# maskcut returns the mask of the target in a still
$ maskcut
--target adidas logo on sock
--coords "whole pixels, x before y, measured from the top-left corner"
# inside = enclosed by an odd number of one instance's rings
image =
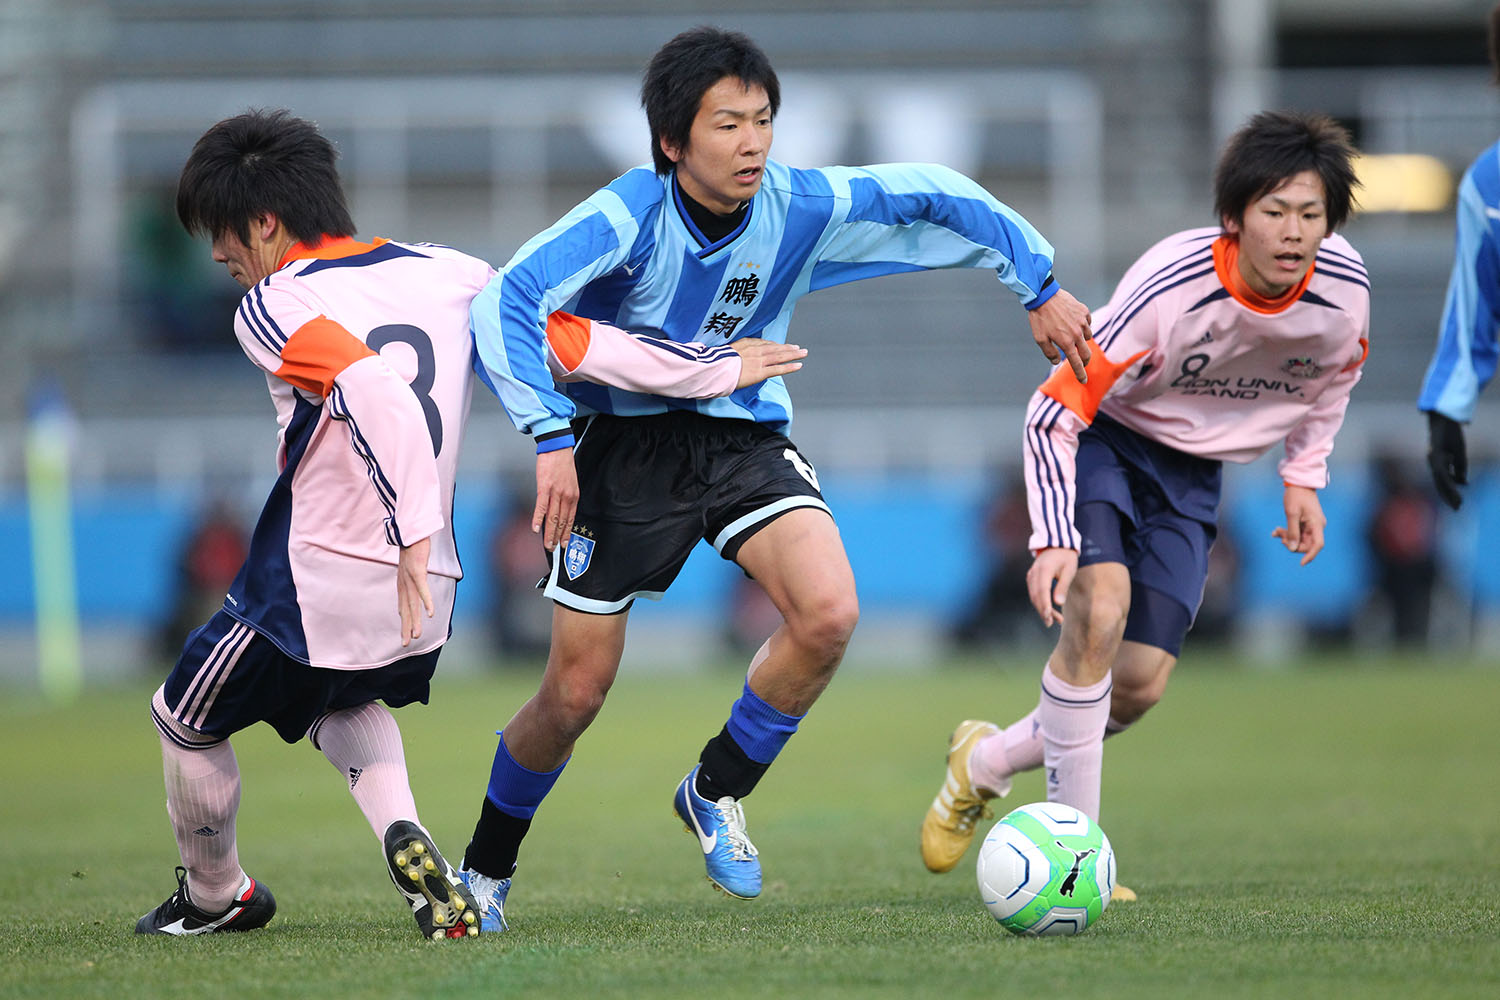
[[[218,835],[219,831],[209,826],[205,825],[193,831],[194,835],[205,837],[213,837]]]
[[[351,767],[348,769],[349,779],[349,785],[351,790],[356,786],[359,779],[362,774],[362,768]]]

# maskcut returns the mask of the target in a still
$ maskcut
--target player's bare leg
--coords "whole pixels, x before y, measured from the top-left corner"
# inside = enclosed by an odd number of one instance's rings
[[[467,849],[460,877],[473,895],[481,916],[481,933],[496,933],[508,929],[504,911],[519,848],[537,807],[557,780],[577,741],[599,712],[617,673],[623,651],[628,613],[595,616],[554,604],[552,642],[539,691],[518,710],[502,731],[479,821]]]
[[[726,727],[705,746],[698,763],[679,784],[674,796],[674,809],[690,833],[696,833],[705,858],[707,877],[716,888],[739,898],[754,898],[761,891],[761,870],[757,851],[747,835],[741,799],[749,794],[829,682],[841,659],[859,615],[853,577],[834,522],[825,511],[806,507],[785,514],[749,538],[737,553],[737,562],[760,583],[785,620],[752,660],[741,697],[733,704]]]

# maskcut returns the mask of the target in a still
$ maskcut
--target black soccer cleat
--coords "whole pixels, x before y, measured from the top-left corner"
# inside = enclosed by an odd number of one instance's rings
[[[413,915],[423,936],[435,940],[476,936],[480,933],[480,914],[473,895],[421,826],[409,820],[397,820],[388,827],[383,838],[384,851],[392,881],[412,908]]]
[[[265,926],[275,914],[276,903],[269,889],[249,876],[245,877],[229,906],[222,913],[210,914],[200,909],[190,901],[186,880],[186,868],[177,865],[178,889],[161,904],[138,920],[134,932],[141,934],[191,935],[252,930]]]

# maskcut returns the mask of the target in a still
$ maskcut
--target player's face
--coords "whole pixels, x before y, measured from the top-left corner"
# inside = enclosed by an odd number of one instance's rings
[[[1273,299],[1299,283],[1312,265],[1317,251],[1328,231],[1324,186],[1316,171],[1305,169],[1247,207],[1240,220],[1224,219],[1225,230],[1239,237],[1238,270],[1246,282],[1257,294]]]
[[[724,77],[704,93],[685,145],[679,148],[662,139],[661,147],[666,156],[676,164],[677,181],[688,195],[715,213],[728,215],[758,192],[772,138],[772,121],[769,100],[764,88],[758,85],[747,86],[737,77]]]
[[[215,238],[211,246],[211,254],[214,261],[225,264],[231,277],[244,288],[248,290],[278,268],[284,247],[278,248],[277,241],[266,238],[267,216],[251,220],[248,245],[232,232],[226,231]],[[271,218],[269,228],[275,232],[275,221]]]

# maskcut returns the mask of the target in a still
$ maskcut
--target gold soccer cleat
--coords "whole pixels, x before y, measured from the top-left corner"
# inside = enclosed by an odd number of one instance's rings
[[[974,837],[976,822],[993,816],[985,804],[988,799],[1008,794],[1010,787],[1008,780],[1003,789],[976,789],[970,782],[968,760],[978,742],[1001,731],[994,723],[978,720],[966,720],[960,724],[951,736],[944,784],[928,809],[921,828],[921,855],[926,868],[936,873],[947,872],[956,866]]]

